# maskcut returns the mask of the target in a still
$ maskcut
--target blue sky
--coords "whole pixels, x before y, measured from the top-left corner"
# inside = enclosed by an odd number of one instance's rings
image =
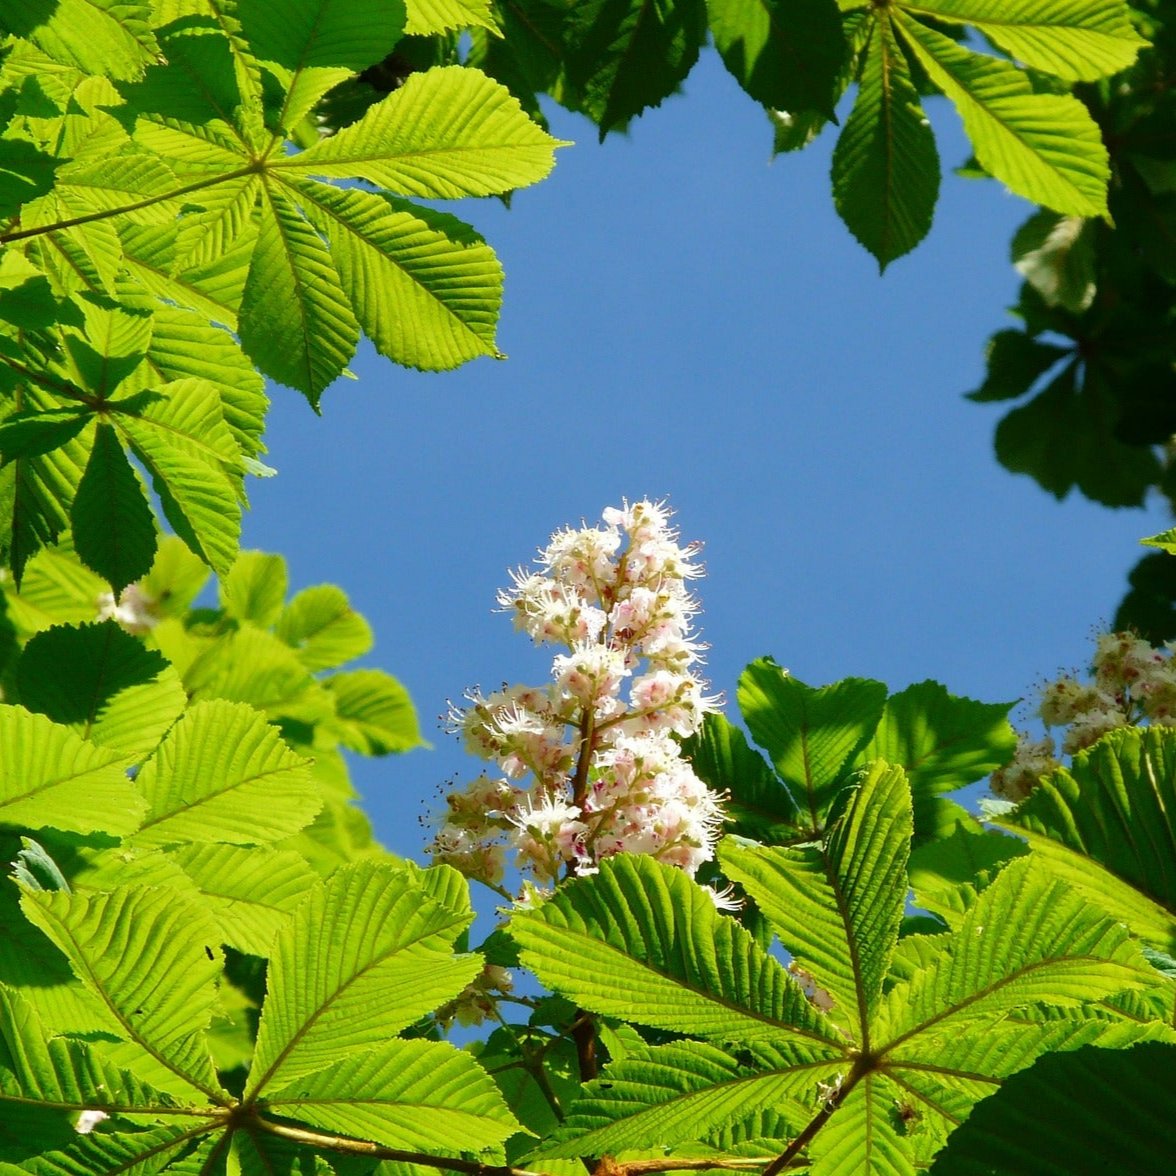
[[[983,378],[983,343],[1002,324],[1019,282],[1007,259],[1010,235],[1032,209],[996,185],[950,175],[969,155],[955,115],[941,98],[928,104],[946,174],[930,238],[883,275],[836,218],[828,182],[831,133],[802,153],[770,160],[771,129],[709,51],[678,95],[600,147],[589,124],[553,110],[552,132],[577,144],[560,152],[552,178],[516,195],[509,210],[493,200],[446,206],[480,229],[504,261],[507,288],[498,341],[509,361],[480,360],[453,374],[420,374],[395,367],[366,348],[352,365],[359,381],[341,381],[323,396],[321,420],[289,389],[273,388],[268,457],[281,476],[252,486],[243,545],[285,554],[293,587],[338,582],[374,626],[378,645],[367,661],[395,673],[410,689],[435,750],[353,765],[379,837],[394,851],[419,858],[426,836],[416,822],[449,777],[477,775],[478,765],[437,729],[436,716],[468,686],[545,680],[552,651],[533,648],[494,607],[495,592],[558,526],[590,521],[623,497],[669,498],[685,539],[703,539],[708,576],[698,583],[711,684],[732,699],[740,668],[766,652],[813,685],[852,675],[880,678],[895,689],[928,677],[982,701],[1014,700],[1044,676],[1087,660],[1092,630],[1112,617],[1142,537],[1169,525],[1159,510],[1114,513],[1074,497],[1062,503],[996,465],[991,441],[1000,406],[975,406],[960,396]]]

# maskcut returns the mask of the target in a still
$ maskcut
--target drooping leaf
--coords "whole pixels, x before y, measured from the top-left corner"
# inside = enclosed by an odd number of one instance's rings
[[[706,8],[704,0],[591,0],[574,5],[565,28],[565,50],[566,69],[580,108],[600,127],[601,138],[672,94],[689,73],[706,38]]]
[[[125,774],[133,759],[113,748],[100,748],[79,738],[73,731],[18,706],[0,705],[0,822],[34,829],[49,828],[86,834],[101,831],[124,836],[137,828],[146,804]]]
[[[902,9],[894,9],[892,17],[916,59],[955,105],[981,165],[1015,193],[1058,212],[1082,216],[1098,216],[1106,213],[1106,186],[1109,176],[1108,157],[1097,127],[1086,108],[1074,96],[1034,93],[1026,76],[1010,64],[972,52],[906,14]]]
[[[571,883],[535,911],[515,912],[509,931],[519,945],[522,962],[550,987],[597,1013],[624,1017],[645,1025],[670,1029],[689,1023],[694,1034],[722,1041],[794,1043],[818,1048],[824,1044],[836,1055],[841,1034],[808,1001],[780,964],[766,954],[737,922],[719,915],[703,891],[681,872],[643,856],[623,855],[601,861],[600,873]]]
[[[447,1044],[423,1041],[389,1041],[372,1050],[339,1061],[266,1096],[270,1108],[328,1131],[375,1141],[387,1147],[449,1155],[494,1148],[519,1129],[492,1080],[473,1058]]]
[[[1067,349],[1039,341],[1022,331],[1009,329],[998,332],[992,336],[986,347],[987,368],[984,382],[974,391],[968,394],[969,399],[980,402],[1014,399],[1028,391],[1038,379],[1070,353]]]
[[[1094,4],[1079,0],[918,0],[903,7],[949,21],[959,21],[980,30],[1014,59],[1029,67],[1072,81],[1093,81],[1127,69],[1146,42],[1133,29],[1128,6],[1120,0],[1102,0]]]
[[[847,1026],[853,1038],[869,1043],[871,1023],[898,936],[908,886],[906,869],[912,829],[911,794],[902,769],[877,761],[855,790],[846,808],[820,845],[792,847],[745,847],[725,841],[720,858],[726,873],[744,886],[771,923],[796,964],[812,976],[810,983],[823,995],[816,1001],[836,1023]]]
[[[217,1001],[215,981],[222,968],[215,929],[205,914],[181,894],[166,888],[121,887],[107,892],[25,892],[20,904],[26,915],[68,958],[70,965],[103,1012],[93,1030],[119,1039],[100,1043],[102,1055],[162,1091],[190,1100],[196,1090],[216,1100],[223,1098],[203,1036]]]
[[[295,5],[276,7],[265,0],[238,0],[237,12],[250,47],[259,59],[282,67],[286,73],[286,94],[277,120],[281,128],[295,128],[317,99],[334,84],[376,62],[393,49],[403,32],[406,13],[402,0],[307,0]]]
[[[1076,361],[1068,362],[1042,391],[1002,419],[996,428],[995,447],[998,460],[1010,471],[1030,474],[1043,488],[1061,500],[1076,486],[1086,496],[1109,506],[1139,506],[1160,475],[1160,466],[1150,447],[1126,444],[1115,436],[1118,412],[1111,390],[1088,369],[1079,387]]]
[[[877,258],[881,269],[916,246],[929,231],[938,194],[940,167],[934,136],[924,114],[906,62],[887,18],[876,18],[866,47],[856,102],[835,147],[832,168],[834,200],[838,213],[858,241]]]
[[[115,402],[117,425],[150,473],[169,521],[186,543],[218,572],[226,574],[237,554],[241,514],[240,505],[226,467],[240,469],[240,456],[221,414],[219,394],[213,386],[196,378],[175,381],[150,398]]]
[[[183,843],[224,842],[237,845],[266,844],[292,835],[309,823],[321,806],[321,798],[310,777],[308,761],[292,752],[261,713],[243,704],[219,700],[195,703],[178,722],[151,759],[142,767],[136,782],[150,805],[133,840],[143,846]]]
[[[710,32],[726,66],[750,96],[767,107],[790,112],[816,111],[829,118],[833,112],[834,91],[847,52],[836,2],[831,0],[706,0]]]
[[[340,375],[353,354],[358,340],[359,328],[325,244],[280,187],[268,184],[264,189],[260,232],[243,293],[238,322],[241,341],[246,353],[269,377],[299,390],[316,406],[323,390]],[[312,150],[294,158],[303,160]],[[335,143],[341,135],[324,142]]]
[[[1093,221],[1077,216],[1066,216],[1040,209],[1019,228],[1013,238],[1011,251],[1014,267],[1039,294],[1048,306],[1058,306],[1079,315],[1090,306],[1097,291],[1096,256]]]
[[[164,658],[121,629],[114,621],[76,627],[56,626],[30,639],[17,667],[17,684],[23,705],[69,727],[93,743],[130,755],[144,755],[156,745],[186,706],[186,696],[177,674]]]
[[[88,566],[106,578],[116,594],[148,571],[154,558],[156,538],[154,518],[140,482],[131,467],[113,427],[104,423],[98,423],[93,447],[70,509],[71,527],[77,553]]]
[[[434,900],[412,875],[396,865],[362,862],[338,870],[298,908],[275,942],[247,1094],[289,1087],[299,1078],[383,1042],[413,1020],[456,994],[480,970],[482,957],[452,954],[452,943],[473,918],[470,910],[460,914]]]
[[[810,827],[818,829],[836,793],[843,784],[855,756],[871,737],[883,713],[887,689],[879,682],[852,678],[820,688],[809,688],[766,657],[750,664],[740,677],[738,696],[739,707],[756,742],[767,750],[779,774],[793,792]]]

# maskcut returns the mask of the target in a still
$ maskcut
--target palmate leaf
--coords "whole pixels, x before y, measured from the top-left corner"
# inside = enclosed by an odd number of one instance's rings
[[[1009,55],[1029,68],[1040,70],[1071,81],[1093,81],[1128,68],[1145,43],[1132,28],[1129,7],[1120,0],[1101,0],[1097,3],[1082,0],[917,0],[903,4],[905,10],[970,25],[982,32]]]
[[[456,911],[434,899],[412,872],[396,865],[364,861],[338,870],[309,896],[278,935],[269,967],[267,987],[247,1095],[287,1088],[301,1077],[338,1062],[359,1050],[381,1044],[414,1019],[452,997],[473,978],[483,963],[479,955],[452,955],[452,943],[472,919],[472,910]]]
[[[100,748],[79,738],[73,731],[18,706],[0,705],[0,823],[36,829],[48,827],[85,834],[100,831],[123,836],[137,828],[146,802],[125,775],[133,759],[112,748]]]
[[[326,246],[308,222],[303,219],[284,191],[267,184],[263,189],[260,231],[242,297],[238,323],[242,345],[247,353],[271,378],[306,392],[315,406],[322,391],[341,371],[354,353],[360,330]]]
[[[653,0],[589,0],[571,8],[565,28],[565,68],[576,97],[576,105],[599,125],[601,138],[650,107],[657,106],[680,86],[693,66],[707,34],[705,0],[672,0],[660,3]]]
[[[846,1027],[852,1037],[869,1047],[871,1022],[880,999],[902,918],[907,889],[907,865],[912,827],[910,791],[901,768],[876,762],[852,794],[846,809],[820,845],[789,848],[740,846],[725,842],[720,859],[727,875],[742,884],[771,922],[796,963],[812,974],[814,984],[827,995],[829,1018]]]
[[[262,714],[247,705],[221,700],[195,703],[181,718],[153,756],[140,770],[136,782],[150,805],[133,842],[145,846],[186,843],[266,844],[292,835],[311,821],[323,803],[310,777],[308,761],[292,752],[282,741],[276,727],[269,725]]]
[[[915,247],[929,231],[938,194],[940,166],[933,133],[921,107],[906,61],[885,15],[874,18],[866,45],[857,99],[834,150],[832,173],[834,200],[838,213],[858,241],[878,259],[880,270]]]
[[[772,1150],[785,1162],[805,1163],[826,1176],[856,1176],[858,1172],[912,1173],[924,1166],[974,1104],[1043,1052],[1096,1042],[1117,1049],[1139,1040],[1170,1039],[1170,1002],[1122,1004],[1125,994],[1154,992],[1160,982],[1122,928],[1029,857],[1007,864],[960,918],[957,932],[897,938],[905,908],[912,805],[901,769],[877,762],[836,803],[821,844],[789,848],[723,844],[722,868],[748,891],[794,958],[808,999],[782,1016],[786,1031],[763,1032],[776,1015],[771,968],[760,972],[758,950],[741,927],[712,911],[700,890],[680,874],[642,857],[605,860],[598,875],[574,881],[535,911],[516,913],[509,928],[525,965],[583,1009],[744,1047],[725,1060],[694,1041],[624,1055],[570,1107],[564,1124],[537,1155],[569,1156],[670,1146],[689,1157],[708,1134],[733,1128],[743,1110],[790,1108]],[[820,1040],[825,1025],[836,1025],[835,1036]],[[690,936],[675,934],[678,926],[693,925]]]
[[[151,650],[112,621],[74,627],[56,626],[32,638],[25,647],[15,675],[23,705],[69,727],[93,743],[130,755],[142,756],[151,751],[182,712],[187,700],[178,675],[162,656]]]
[[[957,108],[981,166],[1015,193],[1058,212],[1096,217],[1106,213],[1106,186],[1109,175],[1108,157],[1096,124],[1084,106],[1075,97],[1034,93],[1026,76],[1011,64],[970,52],[949,38],[925,26],[899,9],[891,16],[917,61]]]
[[[203,1035],[217,1004],[216,980],[222,967],[215,929],[205,913],[174,889],[122,887],[102,893],[26,892],[20,902],[25,914],[66,956],[75,973],[95,1000],[91,1007],[103,1014],[90,1029],[118,1039],[94,1044],[109,1061],[128,1070],[157,1089],[190,1101],[198,1091],[218,1102],[224,1100]]]
[[[927,1033],[951,1033],[954,1025],[1038,1001],[1061,1006],[1082,1005],[1127,989],[1142,988],[1154,982],[1154,976],[1124,927],[1105,917],[1031,856],[1011,861],[961,920],[949,953],[936,968],[891,991],[882,1034],[889,1052]]]
[[[704,1042],[685,1041],[640,1049],[621,1062],[609,1064],[603,1077],[586,1085],[559,1128],[530,1155],[529,1159],[571,1158],[648,1148],[667,1148],[697,1140],[767,1108],[777,1112],[795,1133],[813,1113],[792,1096],[810,1093],[821,1079],[834,1079],[845,1063],[802,1048],[791,1051],[778,1070],[763,1070],[740,1062],[728,1053]]]
[[[1028,839],[1036,855],[1040,852],[1078,891],[1097,903],[1108,903],[1108,909],[1164,952],[1176,948],[1176,875],[1171,868],[1176,845],[1176,740],[1166,728],[1126,729],[1115,731],[1075,757],[1070,769],[1059,769],[1043,780],[1027,801],[999,821],[1003,826]]]
[[[521,959],[545,984],[577,1001],[583,1008],[660,1028],[682,1030],[719,1041],[792,1043],[828,1048],[828,1056],[837,1057],[843,1038],[832,1024],[806,1000],[799,986],[737,923],[718,914],[704,892],[679,871],[642,856],[623,855],[602,861],[599,875],[571,883],[536,910],[515,913],[509,931],[519,945]]]
[[[818,830],[837,791],[845,784],[854,757],[871,737],[882,715],[887,689],[879,682],[851,678],[817,689],[804,685],[767,657],[750,664],[740,677],[737,697],[741,711],[755,741],[767,750],[779,774],[796,796],[809,829]]]
[[[267,1095],[266,1104],[270,1110],[332,1132],[373,1141],[388,1147],[452,1155],[495,1148],[520,1128],[492,1080],[471,1056],[447,1044],[422,1041],[389,1041],[379,1047],[333,1063],[329,1068],[304,1076],[285,1089]]]

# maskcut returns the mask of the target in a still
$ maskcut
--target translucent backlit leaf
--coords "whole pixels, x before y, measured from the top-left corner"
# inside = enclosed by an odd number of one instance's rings
[[[1017,194],[1056,211],[1081,216],[1098,216],[1106,213],[1106,187],[1109,176],[1108,156],[1093,118],[1076,98],[1066,95],[1034,93],[1026,76],[1011,64],[970,51],[897,9],[892,17],[917,60],[958,109],[981,166]]]
[[[590,1010],[666,1029],[688,1024],[696,1035],[723,1041],[825,1044],[836,1050],[842,1036],[809,1002],[781,965],[763,951],[738,923],[718,914],[705,892],[679,871],[637,854],[603,859],[599,874],[572,882],[536,910],[516,912],[510,923],[510,933],[520,947],[522,961],[546,984]]]
[[[67,832],[90,833],[101,831],[123,836],[137,828],[146,805],[125,774],[132,760],[113,748],[100,748],[79,738],[73,731],[18,706],[0,705],[0,823],[37,829],[49,827]]]
[[[501,193],[536,182],[551,172],[554,148],[560,145],[527,117],[508,90],[477,71],[460,67],[445,67],[412,74],[400,88],[370,108],[358,122],[288,160],[274,161],[273,168],[314,176],[345,178],[357,176],[397,193],[412,196],[450,198]]]
[[[309,775],[309,762],[291,751],[261,713],[243,704],[220,700],[195,703],[181,718],[153,756],[141,769],[136,782],[150,804],[134,840],[139,846],[197,842],[224,842],[241,845],[269,843],[292,835],[311,821],[321,806],[321,798]]]
[[[842,787],[855,756],[871,737],[883,713],[887,689],[879,682],[851,678],[820,688],[808,687],[766,657],[750,664],[741,676],[737,695],[740,709],[755,741],[768,752],[778,772],[797,798],[804,818],[813,829],[818,829],[836,792]]]
[[[482,967],[481,956],[452,954],[452,943],[472,919],[472,911],[457,913],[438,902],[403,868],[378,862],[362,862],[339,869],[308,897],[277,937],[268,971],[267,991],[247,1093],[290,1088],[299,1078],[336,1063],[360,1050],[377,1047],[414,1019],[455,995]]]
[[[918,0],[903,7],[910,11],[922,13],[947,21],[957,21],[976,27],[1013,58],[1026,66],[1073,81],[1090,81],[1119,72],[1130,66],[1145,43],[1133,29],[1128,6],[1120,0],[1101,0],[1095,4],[1085,0]]]

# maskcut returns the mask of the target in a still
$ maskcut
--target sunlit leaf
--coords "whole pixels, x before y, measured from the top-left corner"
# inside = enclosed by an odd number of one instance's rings
[[[332,1064],[361,1049],[379,1045],[417,1017],[455,995],[480,970],[482,957],[453,955],[452,942],[472,918],[472,911],[460,915],[435,901],[403,868],[372,862],[340,868],[301,905],[275,941],[248,1092],[290,1087],[297,1079]]]

